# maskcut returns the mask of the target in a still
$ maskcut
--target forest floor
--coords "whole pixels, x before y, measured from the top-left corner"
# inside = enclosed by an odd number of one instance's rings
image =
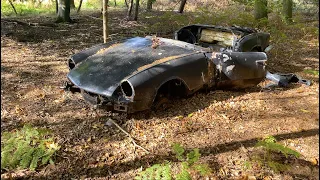
[[[188,98],[174,101],[169,107],[152,111],[136,113],[130,116],[106,112],[102,110],[94,111],[83,99],[80,94],[66,93],[59,88],[66,79],[68,71],[67,60],[71,55],[91,46],[102,42],[102,21],[98,14],[85,13],[73,16],[77,23],[69,24],[54,24],[54,17],[46,16],[12,18],[16,20],[31,23],[30,25],[1,20],[1,131],[10,131],[21,128],[24,124],[29,123],[36,127],[43,127],[51,129],[61,147],[57,154],[54,165],[49,165],[36,171],[20,170],[15,171],[10,175],[14,178],[33,179],[83,179],[87,178],[104,179],[132,179],[142,170],[154,164],[169,161],[174,164],[178,162],[172,151],[171,145],[178,142],[187,149],[199,148],[201,155],[200,162],[208,164],[212,170],[211,179],[291,179],[319,179],[319,76],[306,73],[306,69],[319,70],[319,46],[318,37],[302,33],[299,37],[286,36],[290,38],[299,38],[300,44],[291,44],[282,51],[279,44],[275,44],[275,49],[270,52],[268,63],[270,70],[286,73],[290,72],[312,81],[312,85],[293,84],[286,88],[277,88],[266,91],[259,86],[239,91],[220,91],[199,92]],[[281,143],[299,152],[302,156],[298,158],[284,158],[282,163],[291,166],[288,170],[277,172],[252,160],[259,149],[255,145],[258,140],[271,134]],[[124,22],[124,12],[113,11],[109,14],[111,38],[116,39],[121,36],[146,35],[160,31],[154,28],[152,33],[140,30],[154,22],[145,16],[138,22]],[[117,128],[107,123],[107,118],[112,118],[134,137],[142,147],[146,148],[150,153],[134,147],[129,138]],[[172,38],[173,30],[157,34],[160,36]],[[9,173],[1,170],[1,179],[9,178]],[[306,27],[316,25],[306,23]],[[288,52],[291,56],[282,56]],[[193,175],[195,179],[200,177]]]

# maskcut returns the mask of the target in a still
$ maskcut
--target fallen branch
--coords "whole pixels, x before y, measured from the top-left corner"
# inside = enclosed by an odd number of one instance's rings
[[[119,129],[128,136],[131,140],[135,148],[136,147],[137,147],[143,150],[148,153],[150,153],[150,152],[141,146],[137,144],[132,136],[122,128],[119,126],[121,125],[119,125],[114,121],[110,118],[107,120],[110,121],[112,123]]]
[[[1,21],[5,22],[9,22],[14,23],[25,26],[37,27],[41,26],[46,27],[56,27],[58,26],[52,23],[28,23],[21,21],[9,19],[1,19]]]

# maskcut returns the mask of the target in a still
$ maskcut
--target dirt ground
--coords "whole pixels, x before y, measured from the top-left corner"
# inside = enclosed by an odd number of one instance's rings
[[[170,106],[154,111],[142,112],[130,115],[110,113],[102,110],[94,111],[79,94],[66,93],[59,88],[66,79],[68,71],[66,60],[73,54],[98,43],[102,42],[102,21],[90,15],[75,15],[76,24],[53,24],[54,18],[47,16],[23,18],[17,20],[34,23],[28,26],[2,20],[1,25],[1,131],[9,131],[22,127],[26,122],[38,127],[45,127],[52,130],[61,148],[55,160],[55,165],[49,165],[34,172],[25,170],[15,171],[11,176],[18,179],[133,179],[137,173],[153,164],[166,161],[177,162],[171,148],[172,143],[179,143],[187,149],[199,148],[201,155],[201,162],[209,164],[213,173],[205,179],[249,179],[254,177],[258,179],[319,179],[319,76],[303,73],[304,69],[319,69],[318,37],[303,36],[304,47],[300,47],[298,51],[291,51],[291,57],[281,59],[279,54],[270,54],[268,64],[271,69],[281,72],[291,72],[312,81],[312,86],[293,84],[286,88],[277,88],[270,90],[264,90],[259,86],[239,91],[221,91],[199,92],[186,99],[175,100]],[[275,172],[266,167],[254,165],[250,168],[245,168],[245,163],[251,160],[253,153],[257,150],[254,146],[259,138],[272,135],[281,143],[301,153],[301,158],[289,160],[290,169],[283,172]],[[123,23],[124,13],[111,14],[111,37],[115,39],[120,36],[130,36],[141,23]],[[129,138],[117,128],[107,123],[107,118],[112,118],[134,137],[140,145],[148,150],[150,154],[134,147]],[[9,178],[9,172],[1,171],[1,179]],[[173,32],[161,34],[170,38]]]

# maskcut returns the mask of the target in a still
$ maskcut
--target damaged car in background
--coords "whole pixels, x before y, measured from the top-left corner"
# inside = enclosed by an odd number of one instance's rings
[[[169,99],[175,97],[183,97],[192,94],[201,89],[206,88],[210,89],[233,88],[244,88],[256,85],[265,79],[267,73],[266,66],[267,57],[265,53],[269,48],[269,41],[270,35],[250,28],[244,28],[236,26],[226,27],[203,25],[191,25],[182,28],[174,33],[174,39],[163,38],[152,36],[131,38],[115,42],[106,43],[98,45],[80,52],[74,55],[69,59],[68,63],[70,71],[67,76],[69,82],[66,82],[64,88],[68,90],[81,92],[84,99],[94,105],[108,108],[111,110],[130,113],[149,109],[152,107],[156,107],[161,103],[163,99]]]

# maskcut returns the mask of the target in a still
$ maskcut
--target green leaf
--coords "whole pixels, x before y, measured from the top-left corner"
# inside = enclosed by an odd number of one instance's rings
[[[308,70],[304,70],[303,72],[308,74],[317,75],[319,76],[319,71],[317,70],[306,69]]]
[[[188,165],[186,162],[183,162],[182,165],[182,169],[180,173],[176,175],[176,180],[192,180],[191,176],[187,169],[188,169],[189,166]]]
[[[195,148],[195,149],[187,154],[187,161],[189,164],[190,165],[191,165],[198,161],[201,155],[199,152],[199,149]]]
[[[183,147],[178,143],[174,143],[172,148],[174,153],[176,154],[177,159],[181,160],[185,159],[183,157],[183,155],[185,151]]]
[[[203,176],[207,175],[211,173],[211,168],[206,164],[198,164],[194,166],[194,169],[197,171]]]

